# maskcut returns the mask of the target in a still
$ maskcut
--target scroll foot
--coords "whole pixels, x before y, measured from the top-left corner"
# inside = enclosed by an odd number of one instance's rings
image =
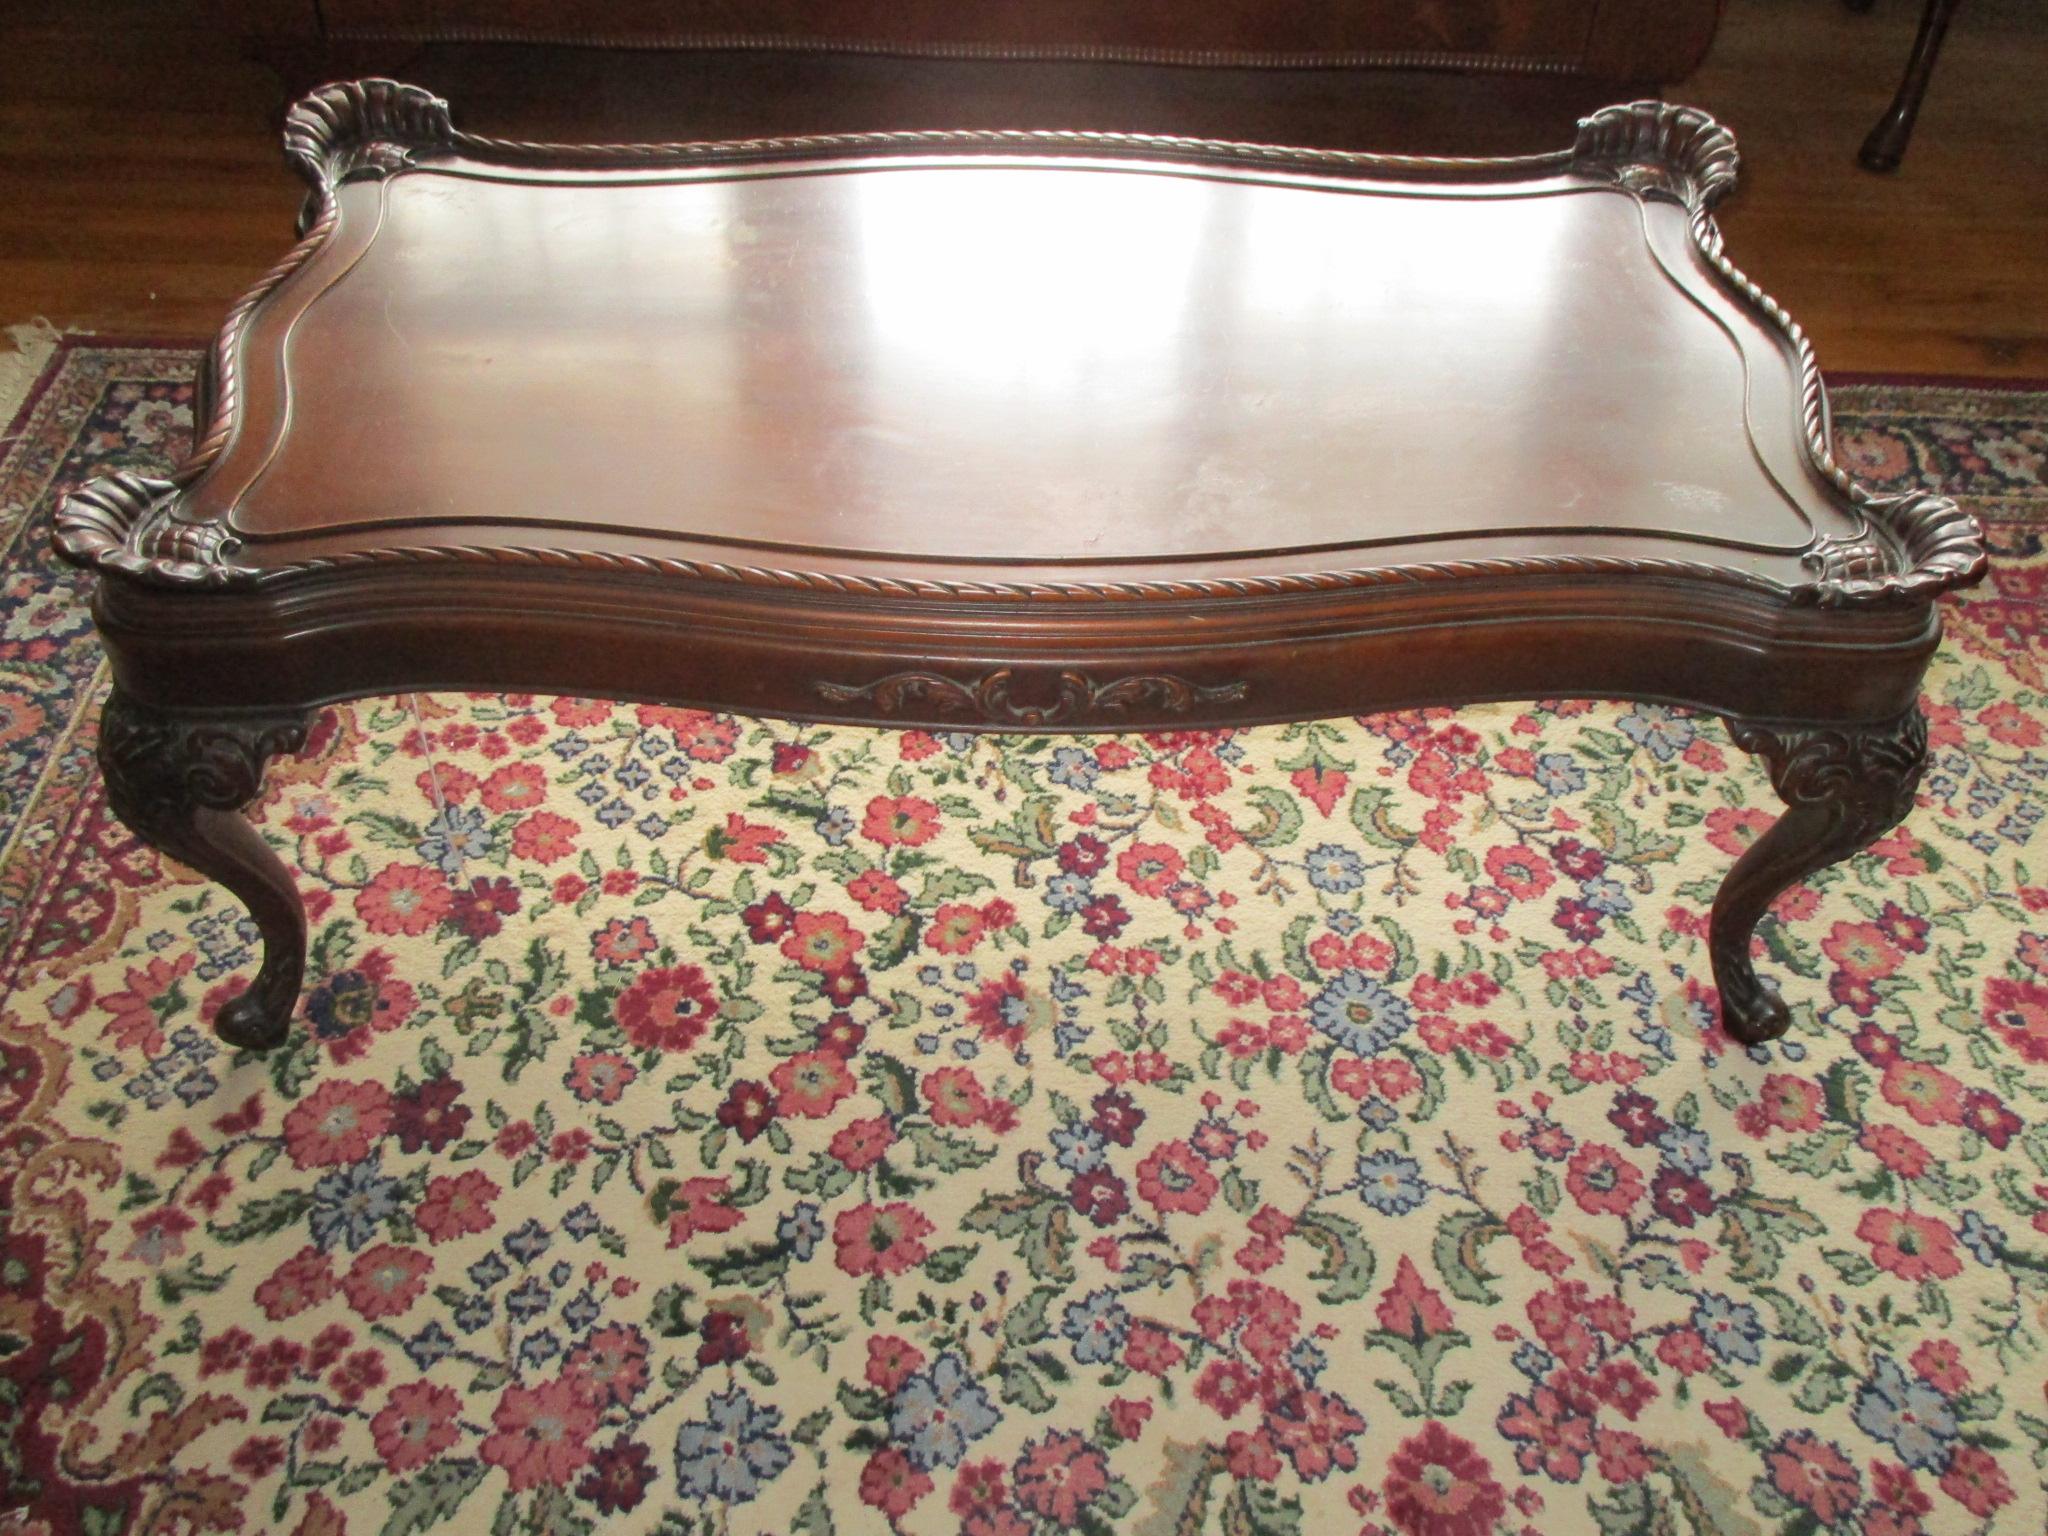
[[[1893,721],[1866,726],[1773,729],[1730,721],[1731,736],[1737,745],[1764,758],[1774,787],[1789,809],[1742,856],[1721,884],[1712,910],[1709,947],[1726,1030],[1739,1042],[1754,1045],[1783,1035],[1790,1016],[1774,985],[1757,975],[1749,953],[1755,925],[1774,899],[1793,883],[1868,846],[1909,814],[1926,759],[1926,722],[1917,707]]]
[[[259,794],[267,759],[303,746],[308,718],[297,713],[203,717],[168,714],[139,704],[117,690],[108,699],[100,721],[99,758],[112,811],[140,840],[223,885],[246,905],[263,938],[263,961],[252,984],[220,1009],[215,1032],[230,1046],[258,1051],[272,1049],[285,1040],[303,977],[307,932],[303,905],[291,873],[259,832],[238,813]]]

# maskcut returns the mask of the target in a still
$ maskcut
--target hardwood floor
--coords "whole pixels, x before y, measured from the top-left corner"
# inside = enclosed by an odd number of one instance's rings
[[[1836,0],[1733,0],[1707,65],[1668,94],[1706,107],[1736,129],[1744,150],[1743,186],[1722,212],[1734,256],[1809,329],[1829,370],[2048,378],[2048,39],[2048,9],[2035,0],[1972,0],[1955,22],[1904,169],[1884,178],[1857,169],[1854,151],[1894,89],[1918,17],[1918,0],[1883,0],[1862,16]],[[201,27],[193,0],[75,0],[59,8],[0,0],[0,325],[45,316],[60,327],[163,337],[202,337],[288,243],[300,192],[276,149],[277,78]],[[793,80],[788,61],[745,59],[692,71],[673,58],[491,49],[432,49],[406,71],[455,99],[465,124],[486,132],[678,137],[762,127],[1087,126],[1260,135],[1256,86],[1232,82],[1199,103],[1168,73],[1129,71],[1109,90],[1085,67],[986,66],[949,75],[943,107],[920,65],[819,65]],[[1480,153],[1525,137],[1547,149],[1569,136],[1570,94],[1481,79],[1455,83],[1392,82],[1369,103],[1322,102],[1342,139]]]

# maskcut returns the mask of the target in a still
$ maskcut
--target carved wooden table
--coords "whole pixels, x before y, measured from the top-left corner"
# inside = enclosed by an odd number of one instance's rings
[[[1908,812],[1926,749],[1916,690],[1941,628],[1933,600],[1983,573],[1979,527],[1942,497],[1870,495],[1832,462],[1823,386],[1802,333],[1726,260],[1709,209],[1735,182],[1734,140],[1703,113],[1651,102],[1603,110],[1560,153],[1498,161],[1423,160],[1084,134],[931,134],[607,148],[500,143],[453,129],[445,104],[418,89],[376,80],[324,88],[289,114],[286,152],[311,183],[301,243],[233,310],[213,353],[197,451],[169,481],[118,475],[81,488],[56,513],[61,549],[101,575],[94,610],[116,672],[100,748],[111,805],[140,837],[234,890],[264,934],[260,974],[220,1015],[222,1037],[258,1050],[283,1040],[302,978],[306,923],[291,875],[239,811],[320,704],[411,689],[554,690],[831,721],[977,730],[1106,730],[1250,724],[1468,701],[1586,696],[1669,702],[1724,714],[1791,808],[1728,875],[1712,911],[1711,956],[1728,1029],[1747,1042],[1782,1032],[1787,1011],[1750,963],[1752,925],[1786,885],[1866,845]]]

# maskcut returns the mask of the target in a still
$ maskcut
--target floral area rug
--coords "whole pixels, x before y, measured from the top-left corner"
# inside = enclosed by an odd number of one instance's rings
[[[298,871],[314,918],[310,985],[290,1047],[264,1060],[223,1051],[208,1020],[251,968],[253,931],[224,893],[138,847],[108,816],[89,755],[105,677],[76,578],[52,565],[41,514],[55,492],[113,466],[158,471],[191,429],[190,352],[71,343],[58,355],[5,452],[0,901],[0,1529],[41,1533],[925,1533],[1173,1536],[2028,1532],[2048,1526],[2048,845],[2041,632],[2048,394],[1860,386],[1837,395],[1844,456],[1873,482],[1948,486],[1994,523],[1993,582],[1954,607],[1927,701],[1935,761],[1910,824],[1782,901],[1761,940],[1796,1009],[1787,1041],[1747,1052],[1719,1033],[1703,938],[1714,883],[1776,803],[1718,723],[1660,709],[1559,702],[1215,733],[1004,739],[834,729],[560,698],[383,699],[327,713],[302,758],[276,764],[259,819]]]

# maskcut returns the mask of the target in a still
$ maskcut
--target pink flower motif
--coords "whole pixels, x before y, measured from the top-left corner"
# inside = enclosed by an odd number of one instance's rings
[[[1136,1169],[1138,1193],[1161,1212],[1175,1212],[1198,1215],[1207,1209],[1220,1186],[1217,1178],[1186,1141],[1174,1140],[1162,1143],[1141,1161]]]
[[[403,1315],[426,1289],[426,1275],[432,1270],[434,1260],[418,1250],[381,1242],[359,1254],[341,1284],[351,1307],[364,1318],[372,1320]]]
[[[1075,1433],[1052,1433],[1026,1444],[1012,1467],[1012,1481],[1017,1504],[1063,1527],[1072,1527],[1084,1511],[1110,1484],[1104,1454]]]
[[[373,1442],[388,1471],[398,1475],[421,1468],[455,1446],[460,1436],[456,1422],[462,1404],[455,1392],[446,1387],[419,1381],[395,1387],[369,1423]]]
[[[509,1386],[491,1415],[495,1432],[483,1441],[479,1453],[483,1461],[504,1470],[513,1493],[543,1486],[565,1486],[590,1459],[589,1438],[598,1426],[597,1414],[575,1382],[559,1379],[533,1387]]]
[[[1766,1458],[1773,1487],[1781,1494],[1812,1513],[1823,1525],[1832,1525],[1846,1516],[1856,1503],[1861,1489],[1857,1470],[1838,1447],[1805,1429],[1783,1434]]]
[[[380,1083],[327,1079],[288,1113],[283,1125],[286,1148],[294,1164],[301,1169],[342,1165],[361,1161],[390,1125],[393,1109],[390,1093]]]

